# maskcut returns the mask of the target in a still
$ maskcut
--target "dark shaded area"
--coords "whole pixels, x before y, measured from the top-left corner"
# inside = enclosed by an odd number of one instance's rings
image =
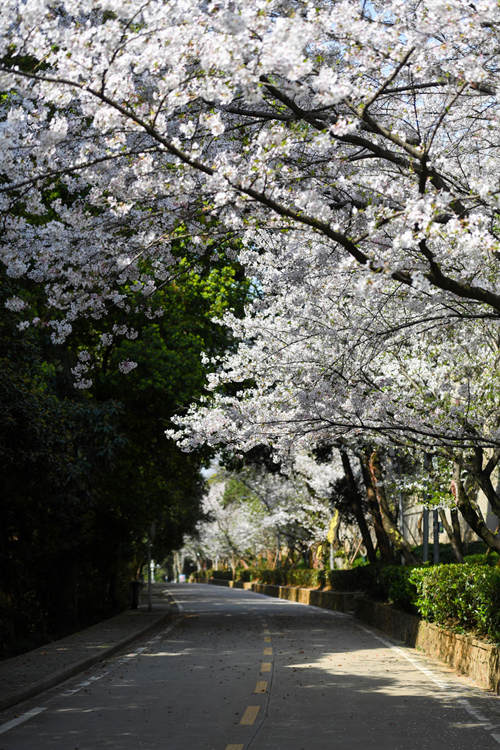
[[[191,532],[201,516],[200,501],[205,486],[199,470],[208,457],[201,452],[186,454],[164,436],[172,418],[203,391],[207,371],[200,362],[200,351],[215,354],[230,344],[226,330],[211,320],[230,306],[236,309],[247,288],[232,268],[221,261],[220,268],[195,271],[187,261],[184,273],[155,297],[154,304],[161,315],[151,318],[133,304],[127,323],[139,333],[136,339],[117,338],[103,348],[98,342],[120,322],[120,310],[103,321],[77,321],[64,347],[51,343],[53,309],[48,312],[38,287],[1,275],[0,308],[0,498],[0,658],[25,651],[128,607],[131,580],[140,577],[149,555],[158,562],[182,543],[183,534]],[[94,357],[93,386],[88,390],[74,389],[72,369],[88,351]],[[5,301],[14,295],[23,300],[27,311],[6,310]],[[118,364],[126,359],[139,363],[127,377],[118,372]],[[20,332],[19,324],[37,314],[38,323]]]
[[[461,706],[459,689],[454,695],[455,682],[450,678],[451,691],[442,691],[411,664],[383,646],[373,635],[359,630],[350,619],[242,592],[196,587],[174,586],[173,591],[184,607],[185,618],[178,626],[139,656],[131,655],[117,663],[107,676],[70,699],[52,704],[49,710],[6,736],[5,750],[22,750],[35,740],[39,750],[67,750],[68,746],[82,750],[134,750],[138,747],[154,750],[166,744],[170,750],[208,750],[234,743],[257,750],[330,750],[335,747],[382,750],[469,750],[473,748],[493,750],[496,741]],[[270,672],[260,674],[264,627],[269,629],[273,654],[266,657],[273,664]],[[469,692],[468,697],[475,709],[488,716],[493,713],[490,696]],[[246,727],[239,723],[247,705],[260,706],[254,725]],[[264,694],[254,694],[256,681],[264,678],[268,684]]]

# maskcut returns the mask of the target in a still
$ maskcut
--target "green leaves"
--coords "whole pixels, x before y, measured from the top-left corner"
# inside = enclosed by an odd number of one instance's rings
[[[410,579],[417,591],[416,605],[421,615],[428,620],[444,626],[450,626],[460,630],[472,631],[500,642],[500,569],[487,566],[470,564],[458,564],[415,569],[412,571]]]

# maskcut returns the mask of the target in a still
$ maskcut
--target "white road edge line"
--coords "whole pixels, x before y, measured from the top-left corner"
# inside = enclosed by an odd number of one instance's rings
[[[417,669],[425,675],[442,690],[454,692],[449,684],[437,678],[434,673],[423,665],[415,658],[406,653],[403,649],[395,645],[388,640],[377,634],[372,630],[365,627],[355,618],[347,613],[342,613],[325,609],[300,602],[289,602],[285,600],[278,599],[280,602],[313,608],[323,613],[335,617],[339,615],[346,617],[351,617],[358,628],[371,636],[409,662]],[[467,699],[460,698],[456,701],[480,724],[482,729],[489,733],[492,738],[500,745],[500,734],[490,731],[497,728],[489,720],[473,707]]]
[[[450,690],[450,686],[445,682],[437,678],[431,670],[420,664],[418,660],[412,657],[399,647],[365,627],[350,614],[325,609],[312,605],[308,605],[301,602],[290,602],[286,600],[276,599],[275,601],[285,604],[296,604],[300,606],[311,607],[323,613],[335,617],[339,617],[351,618],[357,627],[371,636],[401,656],[413,665],[413,666],[424,674],[442,690]],[[480,723],[482,728],[489,733],[492,738],[500,745],[500,734],[495,733],[488,731],[495,727],[484,717],[471,706],[468,700],[463,698],[458,701],[468,713]],[[183,610],[182,605],[176,600],[171,591],[167,588],[168,593],[171,595],[180,612]],[[259,596],[269,598],[264,594],[257,594],[257,592],[252,592]]]
[[[171,597],[178,609],[179,613],[183,613],[184,609],[183,605],[179,602],[173,594],[171,590],[167,588],[164,590],[166,590],[169,596],[171,596]]]
[[[87,680],[78,684],[75,688],[64,691],[59,694],[60,697],[70,697],[77,693],[90,684],[101,679],[109,673],[107,672],[102,672],[102,673],[92,676]]]
[[[18,717],[12,720],[0,725],[0,735],[5,733],[17,726],[29,720],[35,716],[47,710],[47,707],[35,707]],[[92,676],[87,680],[80,683],[74,688],[59,694],[59,697],[71,697],[77,693],[85,687],[109,674],[108,670],[96,676]],[[161,636],[155,636],[145,646],[138,649],[132,656],[138,655],[144,652],[148,646],[155,642]],[[168,633],[178,624],[173,622],[161,635]],[[179,610],[183,609],[182,605],[176,602]]]
[[[27,721],[37,715],[47,710],[46,707],[35,707],[18,717],[1,725],[0,726],[0,734],[4,734],[13,728]]]
[[[424,674],[442,690],[454,691],[449,684],[437,678],[432,671],[419,663],[419,661],[408,654],[401,648],[393,644],[388,640],[380,636],[369,629],[356,622],[356,626],[408,661],[417,669]],[[460,697],[457,701],[466,711],[471,716],[480,724],[482,729],[489,733],[492,738],[500,745],[500,735],[490,731],[495,728],[488,719],[473,707],[467,699]]]

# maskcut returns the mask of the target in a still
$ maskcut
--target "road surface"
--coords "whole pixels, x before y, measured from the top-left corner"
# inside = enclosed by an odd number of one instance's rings
[[[482,691],[410,649],[399,647],[349,616],[276,599],[241,590],[194,584],[165,585],[181,607],[182,618],[178,622],[119,656],[23,706],[18,714],[2,717],[0,727],[0,750],[279,750],[500,750],[500,700]]]

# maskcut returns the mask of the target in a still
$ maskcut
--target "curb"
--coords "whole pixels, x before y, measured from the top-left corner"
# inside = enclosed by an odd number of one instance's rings
[[[76,662],[25,688],[11,695],[4,699],[0,699],[0,710],[4,710],[35,696],[65,681],[71,677],[108,658],[135,640],[153,631],[173,619],[178,620],[179,614],[167,612],[154,621],[149,623],[141,629],[115,643],[97,654],[87,657]]]
[[[386,603],[373,601],[361,592],[348,592],[326,591],[289,586],[283,586],[253,582],[234,582],[221,579],[209,579],[208,583],[233,588],[241,588],[272,597],[341,612],[352,615],[355,619],[368,625],[411,648],[415,648],[430,657],[438,660],[452,668],[456,673],[468,676],[481,688],[500,695],[500,645],[482,642],[470,635],[462,635],[428,622],[416,616],[399,610]]]

